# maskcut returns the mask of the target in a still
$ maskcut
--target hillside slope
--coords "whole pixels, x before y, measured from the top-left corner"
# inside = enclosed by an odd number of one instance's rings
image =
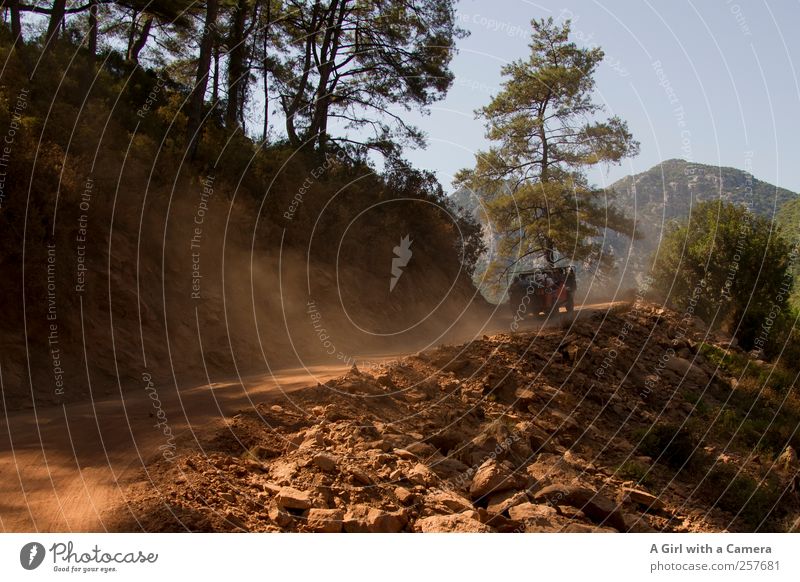
[[[449,216],[436,179],[399,162],[386,165],[380,174],[366,162],[327,152],[294,150],[281,143],[263,144],[209,121],[193,157],[187,150],[186,118],[181,109],[187,88],[168,76],[123,62],[95,71],[95,62],[61,49],[40,54],[34,45],[13,49],[0,42],[0,57],[6,63],[0,88],[0,126],[14,127],[13,154],[3,158],[0,210],[0,384],[5,410],[101,398],[140,389],[146,376],[158,386],[190,387],[241,374],[268,372],[271,368],[344,361],[358,353],[428,345],[478,302],[468,275],[469,225]],[[390,288],[396,245],[407,236],[413,245],[395,287]],[[39,74],[29,79],[27,62],[39,62]],[[97,75],[87,91],[86,78]]]

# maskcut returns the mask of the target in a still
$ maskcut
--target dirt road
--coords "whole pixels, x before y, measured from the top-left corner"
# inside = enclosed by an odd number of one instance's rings
[[[0,530],[7,532],[33,531],[42,532],[105,531],[104,512],[124,502],[125,485],[141,475],[150,459],[168,449],[168,440],[161,427],[152,394],[140,386],[138,390],[129,390],[115,397],[82,403],[12,412],[0,421]],[[281,370],[269,375],[201,386],[178,392],[174,386],[158,386],[158,402],[171,432],[183,446],[194,441],[201,442],[205,432],[218,428],[224,417],[251,406],[266,394],[278,391],[289,392],[310,384],[323,383],[346,372],[349,366],[338,363]],[[510,318],[504,313],[481,328],[477,335],[508,331]],[[607,309],[611,304],[584,305],[582,314]],[[371,362],[393,359],[406,354],[364,356]],[[527,321],[523,327],[542,325]]]
[[[149,393],[142,389],[126,391],[124,395],[99,401],[15,412],[4,419],[0,425],[0,526],[3,531],[104,531],[102,516],[104,510],[123,501],[121,495],[126,481],[139,474],[149,459],[165,451],[169,442],[158,422],[157,412]],[[224,417],[248,407],[264,393],[283,390],[288,391],[336,377],[346,371],[343,366],[315,366],[277,372],[274,376],[251,377],[234,382],[200,386],[178,393],[174,387],[158,387],[158,400],[170,430],[182,442],[202,439],[201,431],[209,430]]]

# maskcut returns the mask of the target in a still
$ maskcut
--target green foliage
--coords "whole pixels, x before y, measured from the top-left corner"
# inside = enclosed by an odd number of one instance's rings
[[[183,27],[188,26],[190,21],[190,14],[197,11],[197,3],[190,0],[115,0],[115,4],[127,8],[140,12],[155,16],[161,21]]]
[[[634,460],[628,460],[619,467],[616,474],[622,478],[634,481],[640,485],[646,485],[652,480],[650,469],[647,464]]]
[[[675,470],[685,471],[698,483],[695,495],[710,505],[734,515],[732,526],[743,531],[753,531],[772,527],[783,514],[779,503],[783,487],[774,475],[768,474],[762,479],[745,472],[740,465],[722,462],[704,451],[700,445],[702,439],[714,440],[710,435],[727,443],[726,449],[766,455],[770,461],[788,445],[798,446],[797,436],[800,420],[800,411],[796,397],[781,397],[762,387],[757,387],[744,381],[732,392],[716,395],[728,399],[722,409],[708,405],[706,410],[697,412],[703,417],[693,423],[691,419],[682,425],[669,422],[656,423],[648,429],[636,432],[637,452],[651,457],[657,462]],[[621,466],[618,472],[621,476],[641,482],[652,474],[647,472],[645,467],[630,461]],[[713,353],[705,347],[704,351],[711,360]],[[732,360],[731,365],[742,364],[737,360]]]
[[[694,407],[693,415],[694,414],[702,416],[708,413],[710,409],[709,406],[700,392],[686,392],[683,397]]]
[[[744,376],[748,371],[751,375],[755,372],[758,375],[757,367],[751,366],[751,358],[745,355],[735,351],[727,351],[714,345],[703,342],[699,344],[698,349],[699,354],[706,358],[710,364],[718,367],[723,371],[735,377],[740,378]]]
[[[394,109],[423,108],[444,97],[454,78],[448,66],[454,53],[454,41],[466,33],[456,26],[452,0],[400,0],[347,2],[339,0],[311,3],[298,0],[287,1],[277,21],[282,30],[283,44],[286,48],[276,72],[276,79],[280,86],[280,103],[285,117],[288,137],[293,145],[309,144],[324,150],[330,142],[362,156],[368,148],[395,157],[403,143],[422,145],[424,137],[419,130],[406,122]],[[348,129],[361,129],[366,138],[346,134]],[[335,123],[339,133],[332,130]]]
[[[458,172],[455,183],[470,189],[483,199],[488,210],[490,224],[501,238],[494,269],[502,274],[518,262],[543,257],[553,263],[557,253],[576,261],[601,257],[599,246],[593,239],[601,235],[605,228],[632,231],[631,224],[620,211],[606,207],[606,195],[590,185],[586,178],[586,169],[600,163],[614,163],[637,152],[638,147],[621,118],[613,117],[599,121],[594,119],[603,108],[592,101],[595,69],[604,56],[599,48],[580,48],[569,40],[570,23],[556,24],[552,19],[532,21],[531,56],[507,65],[501,70],[505,79],[500,93],[477,114],[486,121],[487,137],[497,144],[477,154],[475,167]]]
[[[455,24],[454,0],[325,0],[211,0],[201,3],[184,0],[101,0],[79,4],[57,0],[49,7],[13,2],[7,7],[11,17],[0,26],[0,34],[9,45],[16,38],[18,49],[30,44],[47,52],[79,47],[97,64],[109,49],[131,66],[144,61],[181,80],[191,97],[186,103],[189,136],[200,135],[205,128],[204,114],[209,104],[213,116],[223,114],[227,130],[245,129],[256,93],[263,104],[263,139],[268,138],[270,110],[280,106],[284,114],[285,136],[295,148],[308,147],[326,152],[328,143],[347,150],[353,158],[364,159],[368,150],[377,150],[390,157],[399,158],[404,144],[422,144],[425,136],[396,110],[421,110],[444,97],[454,78],[449,66],[454,53],[455,40],[467,34]],[[191,140],[190,157],[194,160],[197,143]],[[46,34],[42,34],[41,18],[47,14]],[[208,88],[213,104],[206,103]],[[33,70],[35,59],[27,64]]]
[[[758,364],[746,355],[732,351],[727,352],[712,345],[703,343],[699,348],[700,355],[726,375],[735,378],[735,390],[717,390],[716,397],[723,403],[721,407],[709,408],[703,417],[714,424],[710,428],[726,440],[734,439],[736,443],[748,450],[756,450],[777,455],[788,445],[800,448],[800,409],[796,393],[792,390],[797,380],[797,372],[779,364]]]
[[[745,531],[762,531],[766,523],[774,519],[773,513],[778,509],[777,504],[781,497],[782,489],[777,483],[770,479],[760,481],[743,472],[735,465],[718,462],[710,466],[704,475],[698,489],[698,495],[713,506],[735,515],[734,523]]]
[[[712,460],[698,445],[701,434],[707,427],[700,424],[693,426],[689,423],[683,426],[670,423],[657,423],[644,433],[637,448],[640,452],[673,469],[689,471],[698,481],[696,495],[714,507],[736,515],[734,526],[745,531],[753,531],[774,520],[780,512],[774,507],[781,497],[782,488],[772,476],[759,480],[741,470],[739,466]],[[627,463],[620,468],[620,475],[639,481],[644,475],[639,467]],[[728,409],[730,418],[725,422],[736,423],[738,419],[738,407]]]
[[[712,325],[725,325],[734,333],[744,349],[760,348],[766,350],[769,345],[775,345],[773,329],[788,312],[788,298],[793,282],[789,268],[793,257],[790,245],[770,220],[750,213],[746,208],[731,203],[706,202],[695,205],[690,218],[674,225],[666,234],[657,255],[654,270],[654,284],[676,308],[692,313]]]
[[[788,239],[794,245],[800,244],[800,197],[795,197],[780,207],[777,217],[778,223]],[[793,262],[791,269],[791,273],[794,278],[795,284],[790,299],[792,306],[796,309],[800,309],[800,264]]]
[[[637,449],[640,453],[651,457],[656,461],[667,465],[675,469],[679,469],[692,463],[699,442],[687,426],[668,423],[655,423],[642,434],[637,435],[638,442]]]
[[[796,372],[788,369],[784,365],[764,366],[755,364],[751,358],[744,354],[733,351],[726,351],[711,344],[701,343],[698,351],[711,363],[735,378],[742,379],[749,379],[763,386],[768,385],[773,389],[779,392],[784,392],[793,387],[795,382]]]

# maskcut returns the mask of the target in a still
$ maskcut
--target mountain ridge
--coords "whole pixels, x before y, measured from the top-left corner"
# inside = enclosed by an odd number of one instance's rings
[[[705,201],[716,197],[736,203],[745,203],[749,192],[753,212],[767,216],[774,216],[785,203],[798,198],[798,194],[787,189],[756,178],[750,171],[737,168],[698,163],[677,158],[671,158],[653,166],[647,170],[621,178],[609,186],[606,190],[614,191],[618,197],[617,202],[631,202],[634,195],[637,202],[646,201],[652,203],[658,200],[658,188],[661,187],[661,200],[667,200],[667,218],[679,217],[686,201]],[[669,201],[676,198],[668,193],[684,195],[677,199],[680,205],[669,205]],[[773,204],[768,203],[770,199],[774,200]],[[675,212],[675,216],[671,215],[670,211]]]

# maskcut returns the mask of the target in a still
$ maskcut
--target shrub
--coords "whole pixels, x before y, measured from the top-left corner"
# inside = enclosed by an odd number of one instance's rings
[[[641,437],[636,449],[643,454],[652,457],[655,461],[663,463],[674,468],[680,468],[690,464],[694,457],[698,444],[697,440],[687,427],[670,423],[653,424]]]
[[[617,473],[622,478],[634,481],[640,485],[647,485],[651,480],[650,466],[635,460],[628,460],[618,468]]]
[[[717,462],[709,469],[698,489],[699,496],[716,508],[736,515],[734,523],[747,531],[756,531],[765,527],[767,521],[771,521],[777,516],[773,514],[781,497],[781,488],[772,480],[758,481],[749,475],[740,471],[735,465]]]
[[[666,234],[659,250],[654,270],[654,287],[666,295],[669,302],[682,309],[689,309],[704,320],[718,319],[734,332],[742,347],[747,350],[757,347],[766,351],[780,339],[776,333],[763,334],[765,321],[773,324],[776,317],[789,311],[788,301],[793,282],[790,270],[792,251],[790,243],[768,218],[752,214],[744,207],[722,201],[709,201],[695,205],[690,218],[679,223]]]

